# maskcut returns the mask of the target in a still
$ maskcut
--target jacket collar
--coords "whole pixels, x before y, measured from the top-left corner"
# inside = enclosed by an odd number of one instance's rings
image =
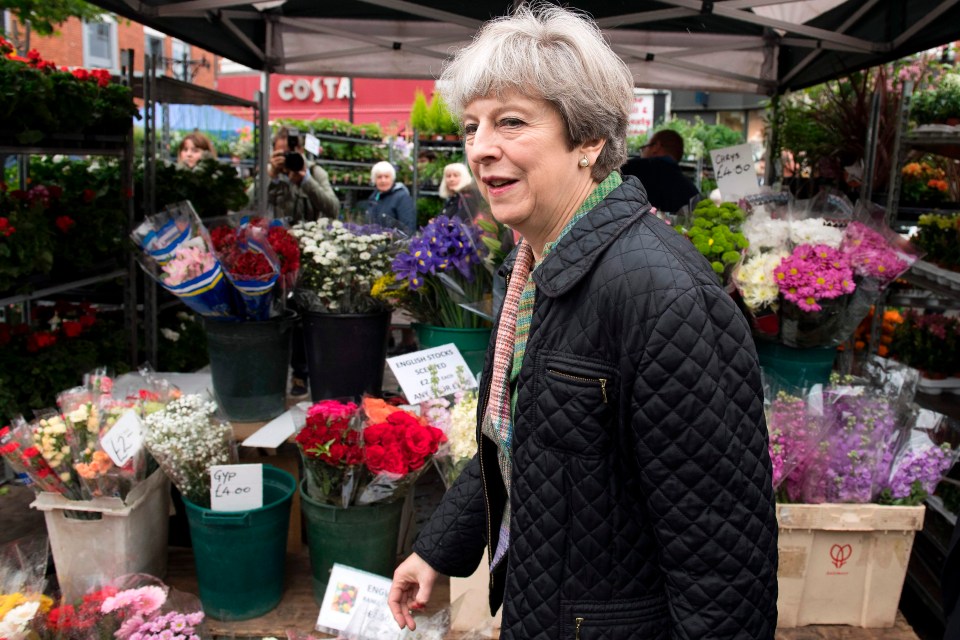
[[[611,243],[641,216],[649,211],[650,207],[645,190],[638,179],[632,176],[624,176],[624,181],[597,206],[579,220],[544,259],[533,275],[538,291],[549,297],[559,297],[577,284],[592,268],[597,259]],[[512,271],[516,256],[516,248],[505,259],[498,272],[504,278]]]

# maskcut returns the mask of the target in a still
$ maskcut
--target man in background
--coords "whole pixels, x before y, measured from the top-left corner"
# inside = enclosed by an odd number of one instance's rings
[[[648,198],[652,205],[662,212],[674,213],[690,204],[691,199],[699,196],[698,189],[682,172],[678,163],[684,155],[684,147],[683,138],[673,130],[666,129],[656,132],[642,149],[642,158],[631,157],[622,167],[621,172],[625,175],[633,175],[640,179],[647,193]]]

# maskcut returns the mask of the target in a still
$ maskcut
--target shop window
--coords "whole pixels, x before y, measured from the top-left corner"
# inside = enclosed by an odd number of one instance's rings
[[[159,60],[164,56],[164,37],[155,33],[147,32],[145,28],[145,44],[144,48],[147,55],[154,56]]]
[[[719,111],[717,115],[717,124],[723,125],[734,131],[742,133],[745,131],[745,112],[741,111]]]
[[[191,80],[190,67],[190,45],[175,39],[172,42],[172,74],[174,78],[188,82]]]
[[[117,23],[105,15],[101,22],[85,22],[83,26],[83,42],[84,66],[88,68],[102,68],[118,72],[118,52]]]

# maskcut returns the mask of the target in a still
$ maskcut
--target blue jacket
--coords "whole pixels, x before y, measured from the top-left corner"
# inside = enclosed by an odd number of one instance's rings
[[[417,226],[416,209],[412,198],[406,186],[401,183],[394,183],[390,190],[384,193],[375,190],[367,202],[367,220],[371,223],[379,224],[385,227],[400,229],[410,234],[415,233]]]

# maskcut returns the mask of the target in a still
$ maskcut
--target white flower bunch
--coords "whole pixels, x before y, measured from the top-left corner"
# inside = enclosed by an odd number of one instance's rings
[[[41,601],[37,600],[19,605],[11,609],[0,621],[0,637],[12,640],[26,639],[29,635],[29,627],[40,607]]]
[[[454,406],[450,413],[450,426],[447,436],[452,456],[456,460],[472,458],[477,452],[476,429],[478,399],[476,392],[467,392]]]
[[[790,221],[790,239],[793,245],[808,244],[814,246],[823,244],[835,249],[839,248],[844,235],[844,229],[826,225],[823,218],[817,217]]]
[[[145,444],[147,448],[184,496],[197,505],[208,507],[210,486],[209,468],[213,465],[235,463],[236,455],[232,443],[233,432],[230,425],[215,418],[216,404],[197,394],[190,394],[170,402],[163,410],[152,413],[145,418]]]
[[[750,310],[756,312],[777,302],[779,291],[773,271],[788,254],[787,250],[778,250],[760,253],[747,259],[733,275],[734,282],[740,291],[744,302]]]
[[[366,311],[375,302],[370,293],[375,281],[390,271],[395,251],[395,239],[392,233],[370,225],[361,227],[337,221],[322,220],[315,222],[304,222],[294,225],[289,231],[297,239],[301,253],[301,269],[299,288],[310,292],[309,306],[310,310],[347,313]]]
[[[786,220],[773,219],[766,213],[761,211],[750,215],[744,223],[741,230],[749,241],[747,252],[749,256],[765,250],[782,248],[786,246],[790,236],[790,222]]]

